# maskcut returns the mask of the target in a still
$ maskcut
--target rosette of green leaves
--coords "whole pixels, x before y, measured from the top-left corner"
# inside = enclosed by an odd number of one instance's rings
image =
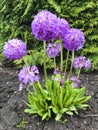
[[[64,122],[67,120],[62,121],[62,117],[64,114],[64,113],[69,115],[73,115],[74,113],[78,114],[78,109],[86,109],[89,105],[85,103],[85,102],[91,98],[91,96],[85,96],[85,87],[79,88],[74,88],[72,83],[68,81],[70,80],[68,79],[64,82],[64,86],[63,87],[61,86],[59,81],[55,81],[54,78],[54,76],[52,76],[52,78],[47,80],[45,84],[45,88],[43,88],[41,84],[38,82],[33,84],[34,90],[33,92],[29,92],[28,97],[28,103],[25,104],[27,104],[29,108],[24,111],[30,114],[36,114],[42,117],[42,120],[46,119],[47,121],[50,117],[51,119],[51,115],[53,112],[55,116],[55,120],[58,121]]]

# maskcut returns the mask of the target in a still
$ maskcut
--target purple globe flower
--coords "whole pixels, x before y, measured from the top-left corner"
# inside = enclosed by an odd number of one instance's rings
[[[56,15],[55,15],[50,12],[45,10],[45,11],[43,10],[39,12],[34,18],[34,20],[33,20],[31,25],[32,29],[32,33],[35,37],[36,38],[43,41],[43,40],[48,41],[53,40],[51,39],[56,39],[58,37],[59,33],[59,24],[58,20],[59,21]]]
[[[77,76],[72,76],[70,80],[73,82],[74,87],[78,87],[80,83],[80,81]]]
[[[67,33],[70,28],[69,24],[64,18],[60,18],[62,19],[59,19],[59,25],[60,31],[59,35],[60,37],[64,37]]]
[[[19,89],[20,92],[25,85],[29,85],[33,83],[34,82],[35,82],[39,81],[40,77],[39,76],[39,71],[37,67],[35,66],[27,66],[23,67],[20,71],[18,75],[18,78],[20,82]]]
[[[75,50],[79,51],[78,50],[82,49],[82,48],[84,45],[85,40],[84,35],[82,31],[78,29],[70,29],[62,40],[65,48],[71,51]]]
[[[49,43],[46,50],[48,56],[52,58],[56,57],[56,55],[57,57],[60,52],[60,44],[56,43]]]
[[[7,42],[5,44],[3,48],[3,52],[6,57],[7,58],[11,60],[14,60],[22,58],[26,53],[26,45],[22,40],[16,39],[12,39]]]
[[[89,69],[91,67],[91,63],[89,59],[88,59],[84,56],[80,56],[76,58],[75,58],[73,63],[73,67],[76,68],[82,68]]]

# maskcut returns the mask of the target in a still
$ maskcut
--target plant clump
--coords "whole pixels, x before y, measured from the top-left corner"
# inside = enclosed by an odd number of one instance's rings
[[[55,120],[63,123],[67,120],[62,120],[62,116],[65,114],[72,115],[75,113],[78,114],[78,109],[86,109],[89,105],[85,103],[92,97],[88,95],[86,97],[85,92],[85,87],[81,86],[80,85],[80,79],[79,79],[82,68],[87,69],[91,68],[91,63],[89,59],[88,59],[84,56],[80,56],[76,58],[75,57],[75,51],[77,51],[83,48],[85,40],[84,34],[81,30],[77,29],[70,28],[69,24],[66,19],[59,18],[51,12],[42,10],[35,16],[33,21],[32,22],[32,33],[35,37],[43,42],[44,63],[43,64],[45,81],[44,84],[41,84],[40,81],[39,71],[36,65],[32,66],[28,66],[24,65],[24,66],[20,71],[18,75],[19,80],[20,82],[19,89],[21,92],[23,88],[27,88],[27,86],[31,87],[32,84],[33,90],[32,92],[28,87],[28,98],[27,96],[28,102],[26,103],[28,107],[24,111],[32,115],[36,114],[42,117],[42,120],[46,119],[47,120],[52,117],[52,114],[56,115],[55,116]],[[8,54],[11,55],[13,54],[13,58],[8,57],[6,54],[8,51],[5,47],[6,43],[4,46],[5,56],[10,59],[17,59],[21,57],[16,57],[16,55],[12,52],[19,52],[21,48],[21,52],[23,55],[22,50],[24,52],[23,46],[21,46],[21,42],[15,42],[15,47],[11,46]],[[53,59],[54,61],[54,65],[55,67],[54,72],[49,78],[47,72],[46,55]],[[70,69],[68,71],[69,54],[69,50],[72,54]],[[57,67],[56,61],[56,58],[60,53],[60,63]],[[78,74],[74,75],[73,73],[73,69],[78,69]],[[67,53],[66,57],[62,54],[64,49]],[[66,63],[63,62],[64,58],[66,59]],[[56,40],[58,40],[61,42],[56,42]],[[23,57],[24,55],[20,56]]]

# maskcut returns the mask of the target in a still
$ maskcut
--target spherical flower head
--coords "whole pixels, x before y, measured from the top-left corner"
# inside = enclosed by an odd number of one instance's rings
[[[77,50],[77,51],[81,49],[82,49],[82,48],[84,45],[85,39],[84,35],[82,31],[78,29],[70,29],[62,40],[64,45],[64,49],[65,48],[71,51]]]
[[[37,67],[35,66],[26,66],[22,68],[19,73],[18,76],[19,82],[20,80],[19,90],[23,90],[22,89],[25,85],[29,85],[33,83],[34,82],[38,82],[40,78],[39,75],[39,71]]]
[[[11,60],[14,60],[22,58],[26,53],[26,45],[22,40],[16,39],[12,39],[7,42],[5,44],[3,48],[3,52],[6,57],[7,58]]]
[[[77,76],[72,76],[70,80],[73,82],[74,87],[78,87],[80,83],[80,81]]]
[[[34,18],[34,19],[31,24],[32,29],[32,33],[35,37],[37,39],[44,41],[49,41],[57,38],[59,34],[59,24],[57,16],[48,11],[44,10],[40,11]]]
[[[65,36],[70,28],[70,26],[68,22],[68,21],[63,18],[59,19],[59,27],[60,31],[59,35],[61,38]]]
[[[91,67],[91,63],[89,59],[88,59],[84,56],[80,56],[76,58],[75,58],[73,63],[73,67],[76,68],[82,68],[89,69]]]
[[[60,51],[60,44],[56,43],[49,43],[46,49],[46,52],[49,57],[54,58],[59,55]]]

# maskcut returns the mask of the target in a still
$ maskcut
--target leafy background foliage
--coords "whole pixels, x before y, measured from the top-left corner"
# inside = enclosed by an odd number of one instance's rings
[[[25,3],[24,0],[14,0],[16,1],[8,0],[0,0],[0,11],[1,15],[0,20],[0,31],[1,29],[0,38],[0,55],[2,58],[2,47],[4,43],[10,39],[18,37],[27,43],[28,49],[29,51],[33,49],[33,51],[37,50],[37,52],[35,53],[43,53],[39,51],[42,46],[42,42],[39,41],[35,39],[31,33],[31,20],[32,22],[34,16],[36,15],[38,11],[42,9],[46,9],[52,12],[57,14],[59,17],[63,17],[67,19],[71,26],[72,27],[82,29],[85,34],[86,40],[84,49],[80,52],[77,54],[81,53],[79,54],[85,55],[91,59],[92,63],[92,70],[97,69],[98,69],[98,1],[96,0],[81,0],[83,1],[75,0],[25,0]],[[40,64],[40,62],[35,59],[35,62],[36,65],[36,61]],[[14,63],[19,64],[20,61],[17,61]],[[36,54],[35,57],[35,58],[36,59]]]

